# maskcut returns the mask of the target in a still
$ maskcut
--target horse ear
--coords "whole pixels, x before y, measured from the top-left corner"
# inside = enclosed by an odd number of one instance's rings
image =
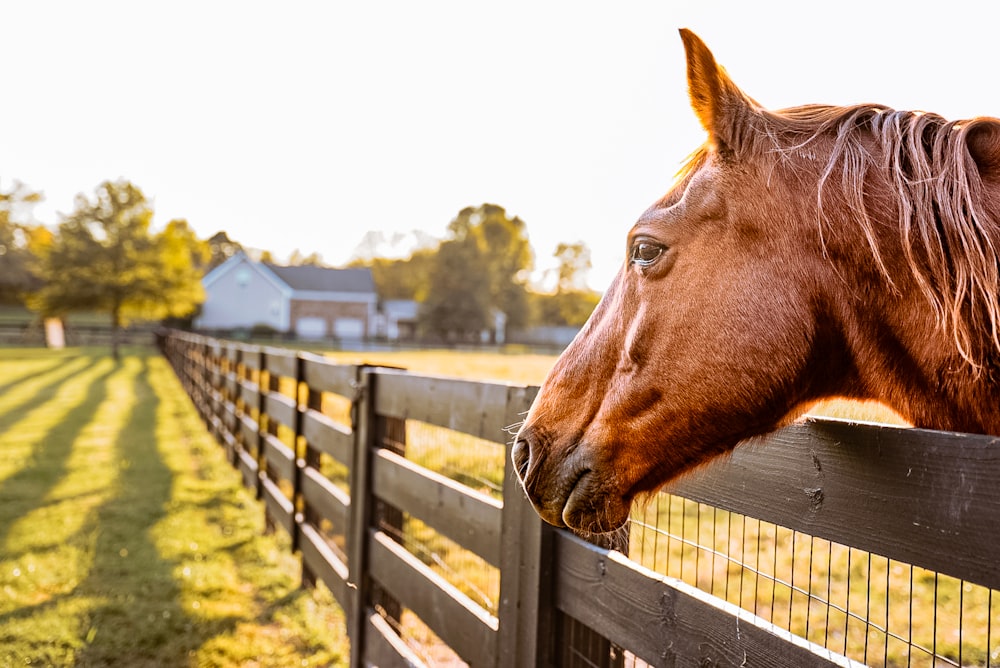
[[[739,89],[722,67],[717,64],[712,53],[700,38],[688,29],[681,29],[680,33],[686,53],[689,93],[692,106],[702,125],[709,134],[712,142],[723,152],[740,152],[739,139],[745,136],[739,125],[748,121],[747,111],[755,111],[757,105]]]
[[[970,154],[977,166],[983,179],[989,181],[1000,181],[1000,121],[993,119],[982,118],[971,121],[966,136],[966,144]]]

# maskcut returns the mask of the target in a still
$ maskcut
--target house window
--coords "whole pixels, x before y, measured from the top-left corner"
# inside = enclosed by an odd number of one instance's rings
[[[250,270],[244,267],[238,270],[235,275],[235,279],[238,286],[242,288],[246,288],[249,285],[251,278]]]

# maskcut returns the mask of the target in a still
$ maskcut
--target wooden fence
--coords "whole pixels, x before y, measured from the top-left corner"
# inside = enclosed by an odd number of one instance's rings
[[[287,531],[301,556],[304,582],[324,582],[345,610],[351,644],[351,666],[421,666],[425,661],[405,639],[405,616],[414,616],[460,659],[472,666],[812,666],[857,665],[854,660],[676,578],[652,572],[623,555],[542,523],[526,501],[510,467],[508,427],[528,409],[537,388],[418,376],[397,369],[333,364],[319,355],[217,340],[178,332],[163,332],[159,343],[210,429],[265,506],[269,524]],[[671,486],[671,493],[956,578],[988,589],[984,659],[969,665],[994,665],[989,653],[1000,646],[1000,547],[1000,444],[996,438],[809,420],[736,450],[733,457]],[[492,497],[421,466],[406,456],[407,425],[418,421],[494,443],[506,462],[501,493]],[[500,573],[495,605],[484,606],[405,546],[403,524],[419,521]],[[935,652],[927,666],[969,663],[966,659],[939,659]]]

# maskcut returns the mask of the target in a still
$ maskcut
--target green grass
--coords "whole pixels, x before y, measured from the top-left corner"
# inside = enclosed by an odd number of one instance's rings
[[[263,535],[263,509],[244,488],[201,423],[165,361],[150,351],[132,349],[117,365],[101,350],[0,349],[0,666],[313,666],[346,664],[347,648],[342,613],[325,589],[309,591],[298,588],[299,567],[283,534]]]

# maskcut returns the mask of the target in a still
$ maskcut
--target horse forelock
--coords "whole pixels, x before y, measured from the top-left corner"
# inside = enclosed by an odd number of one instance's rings
[[[968,134],[981,123],[1000,123],[993,118],[951,122],[931,113],[895,110],[875,104],[844,107],[812,105],[760,114],[755,149],[757,156],[776,155],[783,161],[824,159],[818,148],[822,137],[833,143],[821,169],[816,196],[821,242],[825,245],[824,232],[836,219],[834,205],[845,206],[864,236],[875,263],[891,288],[895,288],[894,277],[883,255],[879,227],[885,215],[873,209],[870,189],[872,182],[888,184],[888,194],[896,203],[898,229],[905,262],[917,285],[932,307],[938,324],[952,339],[959,354],[975,369],[981,369],[987,357],[1000,353],[1000,215],[967,145]],[[685,168],[695,170],[702,160],[692,159]]]

